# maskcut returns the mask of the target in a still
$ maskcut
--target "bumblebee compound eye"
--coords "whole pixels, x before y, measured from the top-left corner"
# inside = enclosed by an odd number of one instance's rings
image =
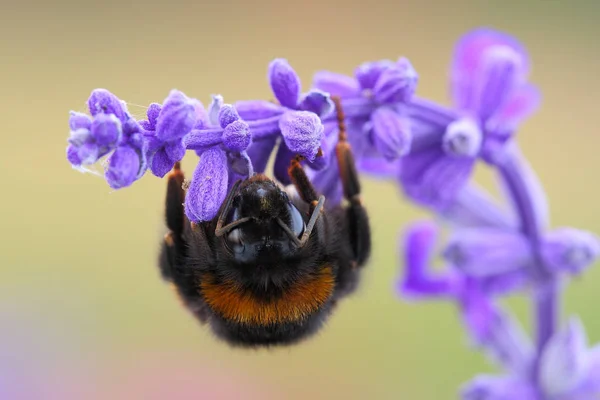
[[[298,238],[303,234],[306,226],[303,218],[299,211],[293,204],[289,203],[288,206],[288,210],[290,214],[290,220],[289,227],[291,231],[294,235]]]
[[[225,240],[226,244],[229,249],[235,253],[242,253],[245,249],[245,245],[243,239],[242,229],[238,227],[233,229],[226,235]]]

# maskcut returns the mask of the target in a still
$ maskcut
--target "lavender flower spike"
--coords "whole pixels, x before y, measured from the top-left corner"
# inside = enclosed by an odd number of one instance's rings
[[[467,400],[580,400],[600,397],[600,345],[589,348],[582,323],[574,316],[565,324],[560,322],[560,291],[569,275],[581,274],[600,257],[600,239],[594,234],[572,228],[549,230],[547,199],[537,177],[519,150],[514,133],[518,122],[533,110],[538,101],[538,93],[525,83],[530,67],[524,48],[509,36],[485,28],[466,35],[457,45],[452,71],[452,90],[456,110],[445,110],[419,98],[409,104],[411,123],[422,132],[430,132],[427,144],[415,134],[412,151],[401,159],[398,174],[402,189],[416,204],[425,205],[442,217],[442,221],[451,222],[452,234],[440,253],[447,264],[445,271],[435,277],[427,265],[432,257],[435,226],[422,223],[409,228],[401,247],[406,255],[406,264],[401,280],[401,295],[410,299],[420,297],[454,301],[460,309],[465,327],[474,344],[497,362],[505,373],[498,375],[479,375],[461,389],[461,397]],[[529,340],[510,313],[497,305],[500,297],[525,289],[531,293],[535,312],[534,339]],[[469,182],[472,169],[477,160],[482,160],[495,169],[504,189],[509,214],[502,212],[484,193]],[[362,80],[371,83],[366,73]]]

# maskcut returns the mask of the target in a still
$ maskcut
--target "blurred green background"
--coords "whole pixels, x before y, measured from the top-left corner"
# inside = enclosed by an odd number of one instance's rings
[[[350,74],[361,61],[408,56],[421,76],[418,95],[447,103],[448,68],[454,43],[465,31],[485,25],[516,35],[528,48],[534,63],[532,81],[543,89],[543,108],[520,130],[519,141],[549,194],[553,226],[568,225],[600,232],[598,173],[600,167],[598,122],[600,2],[547,0],[475,1],[408,0],[383,2],[321,1],[287,2],[283,1],[155,2],[58,2],[27,1],[3,3],[0,21],[2,137],[0,155],[2,169],[0,255],[0,397],[8,399],[330,399],[455,399],[457,387],[479,372],[494,371],[480,354],[469,349],[453,305],[440,303],[410,304],[398,298],[393,289],[401,268],[397,255],[397,234],[404,225],[428,215],[401,199],[394,184],[365,181],[365,203],[371,211],[375,250],[359,293],[344,303],[319,336],[296,347],[267,351],[234,351],[218,341],[181,308],[175,295],[159,278],[155,260],[163,231],[162,218],[165,182],[149,175],[128,189],[112,193],[103,179],[73,171],[65,159],[69,109],[83,111],[90,90],[101,86],[136,105],[162,101],[173,87],[208,104],[210,94],[221,93],[227,101],[271,97],[266,78],[267,63],[274,57],[288,57],[308,89],[314,71],[326,69]],[[564,314],[578,313],[585,321],[591,341],[599,341],[600,270],[593,269],[568,287]],[[528,326],[529,303],[519,297],[509,302]],[[494,177],[481,168],[476,179],[493,189]],[[195,155],[183,162],[188,173],[194,168]],[[130,105],[130,110],[139,117],[145,109]],[[19,392],[1,395],[8,388]]]

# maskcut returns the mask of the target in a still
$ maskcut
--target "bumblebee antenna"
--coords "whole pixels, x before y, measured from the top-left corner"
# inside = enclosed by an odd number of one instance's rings
[[[302,247],[306,244],[315,225],[319,216],[321,215],[325,200],[325,196],[321,195],[318,200],[316,205],[313,210],[311,217],[307,226],[300,240],[299,246]]]
[[[219,216],[216,228],[215,229],[215,236],[219,237],[235,227],[236,226],[248,221],[250,218],[248,217],[242,218],[231,223],[223,227],[223,225],[231,207],[233,200],[238,188],[242,181],[238,180],[233,186],[228,195],[226,199],[225,206]]]

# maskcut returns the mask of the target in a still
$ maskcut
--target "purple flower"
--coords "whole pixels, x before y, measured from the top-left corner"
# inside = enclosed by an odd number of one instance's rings
[[[272,151],[277,142],[277,135],[281,136],[276,157],[274,175],[283,184],[291,183],[286,171],[292,158],[297,154],[305,158],[311,168],[322,168],[326,165],[316,157],[323,140],[323,126],[320,119],[330,115],[334,108],[333,104],[328,93],[318,90],[313,90],[301,95],[301,83],[297,74],[285,59],[275,59],[269,64],[268,73],[269,84],[280,106],[272,103],[261,101],[237,102],[236,106],[243,118],[250,121],[273,118],[277,123],[277,129],[266,134],[253,135],[253,143],[247,151],[257,172],[263,172]]]
[[[413,151],[402,159],[398,177],[405,194],[419,204],[441,211],[449,205],[468,181],[477,157],[481,157],[489,163],[496,163],[502,152],[503,146],[513,135],[519,124],[537,109],[539,102],[539,94],[536,88],[527,83],[529,71],[529,59],[523,47],[513,37],[488,29],[478,29],[464,36],[456,47],[451,70],[451,89],[455,110],[447,110],[433,103],[416,99],[409,107],[409,115],[415,123],[427,128],[425,134],[429,141],[428,145]],[[415,133],[415,140],[421,142],[419,133]]]
[[[399,287],[401,294],[408,299],[431,298],[450,300],[457,304],[466,330],[473,344],[486,353],[504,369],[504,376],[479,375],[461,390],[462,399],[572,400],[589,399],[600,394],[600,352],[598,346],[588,349],[583,326],[574,318],[560,330],[558,326],[562,276],[580,274],[600,257],[600,239],[592,233],[570,228],[548,230],[549,218],[547,199],[536,175],[527,163],[513,138],[518,123],[533,111],[538,101],[537,92],[525,82],[529,71],[529,62],[522,47],[513,38],[488,30],[478,30],[464,37],[457,47],[453,66],[452,83],[455,110],[447,110],[423,99],[415,99],[408,107],[413,133],[411,153],[401,158],[398,174],[404,193],[417,204],[427,206],[451,226],[452,232],[440,252],[446,264],[444,269],[435,273],[428,267],[433,257],[436,229],[432,224],[420,224],[410,227],[402,244],[406,265]],[[498,305],[499,297],[524,289],[530,290],[535,312],[535,342],[530,340],[510,313]],[[482,190],[469,182],[474,165],[480,158],[493,167],[500,181],[507,207],[506,212]]]
[[[193,129],[183,140],[183,147],[194,150],[200,157],[186,196],[185,207],[186,214],[191,221],[196,222],[209,221],[215,217],[228,191],[238,179],[245,179],[253,174],[253,165],[246,151],[252,142],[251,131],[248,123],[241,118],[236,108],[229,104],[224,104],[221,96],[217,95],[213,97],[208,113],[208,123],[204,126]]]
[[[474,344],[484,349],[492,359],[513,371],[522,371],[530,365],[533,351],[521,327],[509,315],[496,305],[492,298],[513,289],[523,278],[510,272],[486,276],[467,276],[462,274],[450,264],[442,271],[434,273],[429,270],[438,230],[433,224],[424,222],[414,224],[408,228],[400,243],[400,248],[404,256],[405,269],[398,283],[398,290],[406,299],[445,299],[455,301],[460,310],[466,329]]]
[[[406,58],[400,58],[397,62],[386,60],[363,63],[355,71],[354,78],[348,76],[327,71],[321,71],[315,74],[313,81],[314,87],[340,97],[345,117],[347,133],[359,171],[378,177],[388,177],[396,174],[400,158],[408,154],[412,145],[412,133],[411,122],[407,119],[403,108],[412,98],[418,82],[418,75],[410,63]],[[341,198],[341,188],[335,152],[329,154],[324,151],[327,168],[308,172],[317,188],[329,199],[328,204],[337,204]],[[338,135],[337,122],[334,117],[324,118],[326,137],[321,146],[334,149]]]
[[[600,395],[600,361],[598,347],[589,349],[584,328],[578,318],[571,318],[564,327],[553,336],[543,350],[540,362],[539,375],[532,381],[518,375],[498,376],[480,375],[463,387],[462,392],[462,398],[466,400],[474,399],[507,400],[535,400],[540,398],[562,400],[590,400]]]
[[[406,58],[401,58],[396,62],[386,60],[364,63],[355,70],[355,78],[326,71],[320,71],[313,77],[313,86],[341,98],[344,111],[347,121],[348,137],[353,146],[358,165],[365,159],[364,166],[380,164],[378,168],[366,168],[365,172],[378,174],[380,169],[390,165],[410,151],[412,141],[411,126],[403,111],[403,106],[412,100],[418,81],[418,75],[410,63]],[[328,123],[335,124],[335,120]]]
[[[147,143],[143,135],[143,129],[129,114],[124,103],[113,94],[104,89],[96,89],[91,93],[88,103],[91,118],[83,113],[71,112],[69,123],[71,133],[67,150],[67,159],[74,167],[84,169],[85,166],[94,164],[103,157],[108,155],[108,161],[104,175],[106,180],[111,188],[117,189],[129,186],[135,181],[143,176],[147,167],[146,155]]]
[[[195,222],[199,222],[212,220],[217,214],[227,194],[228,184],[228,173],[226,153],[216,147],[212,147],[201,154],[199,162],[195,170],[187,193],[185,199],[185,212],[189,220]]]
[[[539,398],[537,390],[527,380],[517,376],[512,376],[500,377],[488,375],[479,375],[461,389],[461,398],[464,400],[535,400]]]
[[[183,140],[195,127],[202,126],[206,118],[206,113],[202,105],[198,100],[189,98],[180,91],[172,90],[163,105],[153,103],[147,111],[148,120],[143,123],[149,141],[148,154],[151,172],[158,177],[163,177],[173,168],[174,164],[184,157],[186,150]]]

